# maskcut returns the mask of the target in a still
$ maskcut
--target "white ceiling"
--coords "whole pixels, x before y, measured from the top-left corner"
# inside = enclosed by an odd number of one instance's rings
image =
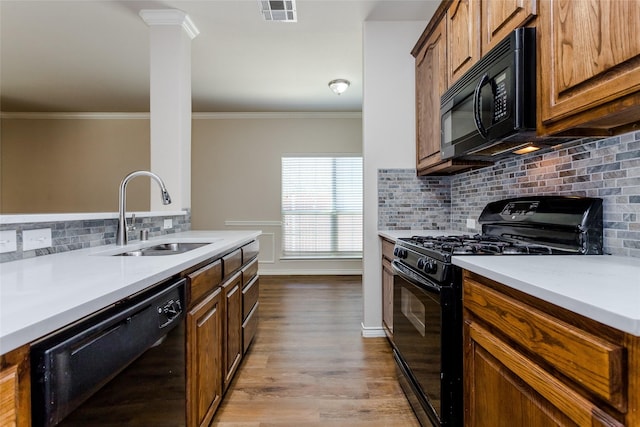
[[[149,29],[137,13],[142,9],[180,9],[188,14],[201,33],[192,41],[192,99],[194,112],[343,111],[362,111],[362,29],[364,21],[422,21],[426,24],[439,4],[439,0],[297,0],[298,23],[267,22],[262,19],[257,0],[79,1],[60,1],[0,0],[0,112],[149,112]],[[353,85],[343,94],[337,97],[326,84],[334,78],[347,78]],[[405,46],[407,56],[414,46]]]

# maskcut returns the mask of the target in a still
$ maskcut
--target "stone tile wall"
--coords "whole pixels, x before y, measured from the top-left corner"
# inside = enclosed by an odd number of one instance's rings
[[[117,225],[117,219],[86,220],[28,223],[0,225],[0,230],[17,230],[17,251],[0,254],[0,263],[39,256],[111,244],[115,244],[115,240]],[[191,216],[188,211],[187,215],[144,217],[135,219],[136,231],[129,233],[129,242],[139,240],[139,230],[144,229],[149,230],[149,237],[153,237],[191,230]],[[38,229],[51,228],[52,232],[52,247],[26,251],[22,251],[22,232],[26,230]],[[172,229],[163,230],[164,219],[172,219]]]
[[[378,173],[378,229],[395,230],[422,229],[447,229],[450,221],[450,206],[451,206],[449,177],[417,177],[415,169],[380,169]]]
[[[607,253],[624,256],[640,257],[640,132],[634,132],[599,140],[582,140],[561,148],[557,151],[500,161],[493,166],[444,178],[440,182],[448,187],[448,191],[439,186],[432,190],[431,185],[420,185],[423,181],[415,175],[415,170],[402,170],[403,182],[410,183],[411,179],[406,175],[414,173],[414,185],[405,197],[402,186],[393,192],[394,206],[383,202],[389,192],[387,182],[392,182],[397,170],[379,170],[379,224],[381,228],[395,229],[412,228],[433,228],[435,222],[432,215],[426,215],[422,221],[412,218],[410,222],[402,223],[403,215],[395,224],[386,219],[394,217],[393,211],[405,204],[407,200],[423,199],[427,202],[434,200],[449,200],[442,205],[442,213],[450,212],[450,217],[442,220],[445,226],[438,222],[437,227],[473,232],[481,231],[479,224],[472,231],[466,227],[466,219],[477,220],[483,207],[489,202],[505,198],[532,195],[576,195],[602,198],[604,207],[604,246]],[[423,192],[421,196],[416,195],[417,191]]]

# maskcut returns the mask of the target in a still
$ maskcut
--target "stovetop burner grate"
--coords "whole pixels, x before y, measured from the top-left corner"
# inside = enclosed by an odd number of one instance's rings
[[[406,242],[411,246],[418,249],[425,254],[434,253],[445,255],[463,255],[528,254],[559,254],[564,253],[569,254],[574,253],[573,251],[554,248],[548,245],[532,243],[520,243],[511,241],[494,236],[489,236],[478,234],[473,235],[424,236],[415,235],[410,238],[399,239]]]

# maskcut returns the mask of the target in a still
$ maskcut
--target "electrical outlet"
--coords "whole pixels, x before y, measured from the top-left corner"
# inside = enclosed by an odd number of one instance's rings
[[[166,229],[171,229],[172,227],[172,219],[170,218],[166,219],[164,219],[163,228]]]
[[[50,228],[46,228],[47,229],[27,230],[23,231],[23,251],[51,247],[52,245],[52,237]]]
[[[4,230],[0,232],[0,253],[13,252],[17,250],[17,235],[16,230]]]
[[[476,221],[473,219],[467,219],[466,221],[466,225],[468,229],[475,229],[476,227]]]

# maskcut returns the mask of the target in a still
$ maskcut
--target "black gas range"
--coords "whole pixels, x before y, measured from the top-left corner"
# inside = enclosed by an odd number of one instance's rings
[[[546,196],[507,199],[490,203],[484,208],[478,220],[482,227],[482,233],[470,235],[416,236],[398,239],[393,252],[398,261],[414,270],[414,271],[440,283],[448,282],[450,278],[451,257],[458,255],[527,255],[580,254],[602,254],[603,250],[602,199],[594,198]]]
[[[392,264],[394,273],[393,334],[394,355],[399,369],[399,380],[422,425],[462,426],[462,330],[461,269],[452,264],[452,256],[510,256],[603,254],[603,238],[602,199],[593,198],[556,196],[537,196],[500,200],[486,205],[477,221],[483,226],[480,234],[470,234],[431,236],[416,236],[398,239],[394,248],[394,260]]]

